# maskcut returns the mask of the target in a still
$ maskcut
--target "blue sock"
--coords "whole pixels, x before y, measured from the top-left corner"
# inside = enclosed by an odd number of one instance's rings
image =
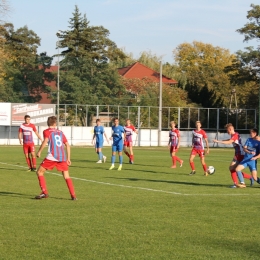
[[[103,156],[102,152],[99,152],[99,160],[102,160]]]
[[[114,164],[115,162],[115,155],[112,155],[111,159],[111,163]]]
[[[122,164],[123,162],[123,156],[121,155],[119,155],[119,164]]]
[[[243,175],[241,171],[237,171],[237,175],[240,182],[240,183],[244,183],[244,179]]]

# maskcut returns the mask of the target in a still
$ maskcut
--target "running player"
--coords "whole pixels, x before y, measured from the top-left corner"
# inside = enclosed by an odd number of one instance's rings
[[[119,120],[120,119],[116,118],[114,120],[114,126],[112,126],[112,135],[109,140],[113,140],[112,148],[111,167],[108,169],[111,170],[116,166],[114,166],[115,160],[116,152],[118,152],[119,158],[119,165],[118,170],[121,170],[122,168],[123,158],[122,154],[123,148],[123,139],[125,139],[125,131],[123,126],[119,125]],[[124,137],[122,136],[124,133]]]
[[[235,188],[239,186],[236,170],[236,168],[238,165],[243,159],[245,154],[243,148],[241,138],[239,134],[240,133],[235,132],[233,125],[231,123],[227,123],[225,127],[227,131],[227,132],[230,136],[230,139],[224,140],[218,140],[214,139],[213,142],[217,143],[226,144],[232,144],[234,148],[235,152],[233,159],[230,164],[229,169],[231,176],[232,179],[234,184],[231,186],[229,187],[234,188]],[[243,174],[244,178],[250,179],[251,177],[251,175],[244,173]]]
[[[129,163],[133,164],[134,162],[133,146],[133,142],[132,137],[133,133],[139,134],[138,133],[138,132],[135,128],[131,123],[130,119],[127,119],[126,122],[126,124],[124,128],[125,132],[124,148],[124,152],[129,158]],[[127,147],[129,147],[129,152],[127,151]]]
[[[237,187],[244,188],[246,187],[243,176],[242,172],[241,171],[248,166],[252,175],[251,182],[251,186],[253,185],[254,181],[257,181],[260,185],[260,180],[257,176],[257,161],[256,161],[260,156],[259,157],[260,147],[260,143],[258,140],[258,129],[254,128],[250,130],[250,138],[247,139],[244,145],[243,149],[245,153],[244,158],[239,164],[236,168],[236,170],[239,180],[241,184]]]
[[[97,162],[98,163],[102,163],[102,159],[103,160],[105,164],[106,160],[107,157],[103,155],[102,151],[103,143],[104,143],[103,136],[104,135],[106,139],[108,144],[109,144],[109,141],[106,134],[103,126],[101,126],[101,121],[102,120],[98,119],[96,121],[96,126],[94,128],[94,132],[92,142],[93,145],[95,139],[95,150],[98,155],[99,159]]]
[[[200,121],[196,121],[196,124],[195,122],[196,129],[192,131],[192,150],[190,156],[190,160],[189,158],[191,168],[192,170],[190,174],[188,175],[193,175],[196,173],[195,168],[194,162],[193,161],[197,153],[199,155],[201,163],[203,167],[205,177],[206,176],[208,176],[207,167],[206,165],[204,156],[205,156],[203,139],[204,139],[207,147],[206,153],[209,154],[209,146],[206,132],[205,131],[201,129],[201,123]]]
[[[176,160],[180,163],[180,167],[182,167],[183,163],[183,160],[176,156],[176,154],[178,151],[180,144],[180,134],[179,130],[174,126],[176,126],[174,121],[171,121],[170,124],[171,129],[169,132],[169,139],[168,146],[170,149],[170,154],[172,158],[172,164],[171,168],[176,168]]]
[[[59,172],[61,171],[66,182],[71,196],[71,200],[76,200],[76,197],[73,184],[71,179],[69,175],[68,166],[71,165],[70,154],[70,146],[63,132],[57,129],[56,130],[57,120],[56,116],[52,116],[48,118],[47,123],[49,128],[43,131],[44,140],[42,144],[37,153],[37,157],[40,157],[43,149],[48,143],[48,152],[46,158],[42,162],[37,171],[37,175],[38,177],[39,183],[42,193],[34,198],[36,199],[40,199],[49,197],[46,185],[44,174],[46,170],[52,170],[55,166]],[[65,151],[64,144],[66,147],[66,153]]]
[[[20,127],[18,131],[18,136],[20,144],[23,145],[23,149],[28,167],[29,167],[27,171],[36,171],[36,159],[34,143],[33,138],[33,133],[34,131],[36,135],[43,143],[43,140],[37,131],[35,125],[30,123],[30,118],[29,114],[24,116],[25,123],[23,123]]]

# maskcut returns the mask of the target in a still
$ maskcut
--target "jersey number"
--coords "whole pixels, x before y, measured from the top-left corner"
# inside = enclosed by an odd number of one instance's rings
[[[55,144],[59,147],[63,146],[62,145],[61,137],[58,135],[56,135],[54,136],[55,140]]]

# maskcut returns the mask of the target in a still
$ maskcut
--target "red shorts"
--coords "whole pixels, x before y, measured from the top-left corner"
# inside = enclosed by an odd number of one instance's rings
[[[170,149],[170,153],[177,152],[178,152],[178,148],[175,146],[171,146]]]
[[[128,147],[132,147],[133,142],[131,141],[124,141],[124,146]]]
[[[55,166],[58,171],[68,171],[68,165],[66,161],[59,162],[57,161],[53,161],[45,158],[41,164],[40,165],[44,168],[48,170],[52,170]]]
[[[244,155],[234,155],[233,160],[232,161],[236,163],[240,163],[244,158]]]
[[[191,155],[195,155],[197,154],[200,156],[198,157],[202,157],[201,158],[205,156],[205,154],[204,150],[197,149],[193,148],[191,152]]]
[[[35,152],[35,148],[33,143],[31,144],[23,144],[23,148],[24,154],[26,154],[30,153]]]

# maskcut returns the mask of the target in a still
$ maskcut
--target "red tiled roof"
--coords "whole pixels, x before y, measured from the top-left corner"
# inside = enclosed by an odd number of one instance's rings
[[[156,82],[160,83],[160,73],[157,72],[142,64],[138,62],[135,62],[135,63],[126,67],[120,68],[118,70],[119,74],[124,77],[127,78],[137,78],[141,79],[145,78],[149,78]],[[171,79],[163,75],[162,76],[162,82],[165,83],[171,84],[175,84],[179,83],[175,80],[173,79]]]

